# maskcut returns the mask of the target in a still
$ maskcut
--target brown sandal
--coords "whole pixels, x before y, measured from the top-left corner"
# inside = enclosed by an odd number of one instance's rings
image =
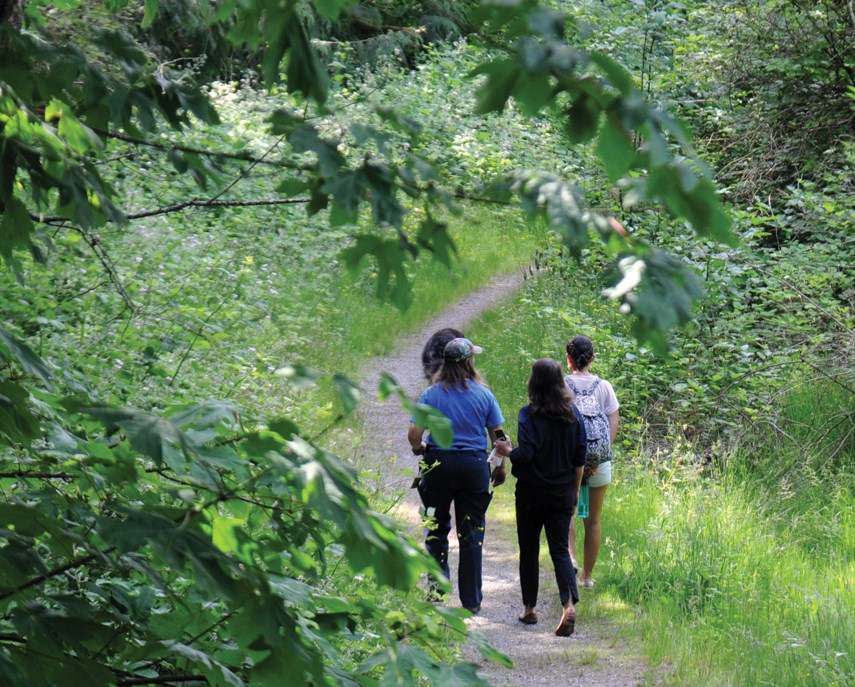
[[[575,628],[576,614],[575,610],[572,606],[563,611],[561,620],[555,631],[556,635],[565,637],[569,636],[573,633]]]
[[[523,623],[529,625],[533,625],[538,623],[538,617],[535,611],[531,611],[524,613],[518,617],[518,620]]]

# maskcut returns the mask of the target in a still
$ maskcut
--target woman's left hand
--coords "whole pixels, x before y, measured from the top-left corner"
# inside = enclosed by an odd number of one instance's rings
[[[512,445],[510,439],[500,439],[495,442],[495,447],[498,454],[506,457],[510,455],[512,451]]]
[[[503,465],[493,469],[491,477],[492,486],[496,487],[502,485],[506,480],[506,469]]]

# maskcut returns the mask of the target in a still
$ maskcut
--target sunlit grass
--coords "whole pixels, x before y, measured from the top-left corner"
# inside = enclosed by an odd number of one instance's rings
[[[604,526],[617,545],[605,560],[601,576],[623,596],[644,608],[644,635],[651,659],[670,667],[669,684],[786,685],[843,685],[855,666],[855,622],[847,609],[855,608],[851,571],[852,550],[845,548],[847,525],[851,523],[851,496],[835,498],[828,508],[844,515],[827,545],[829,555],[818,558],[802,547],[797,532],[779,528],[762,487],[746,482],[735,483],[726,476],[717,481],[698,479],[665,488],[642,469],[635,469],[622,489],[624,498],[612,499],[608,524]]]

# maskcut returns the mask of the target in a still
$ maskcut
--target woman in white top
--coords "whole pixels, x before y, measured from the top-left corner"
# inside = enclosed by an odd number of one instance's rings
[[[574,336],[566,345],[567,361],[571,374],[564,378],[574,393],[585,393],[593,388],[593,393],[609,423],[610,444],[613,446],[619,424],[619,404],[612,386],[609,382],[590,373],[591,365],[596,358],[593,343],[587,336]],[[601,527],[601,517],[605,494],[611,479],[611,460],[606,460],[593,469],[586,468],[585,474],[589,488],[589,516],[583,519],[585,531],[584,554],[582,574],[578,579],[579,586],[583,588],[593,588],[594,582],[591,575],[598,556],[602,536]],[[570,554],[574,567],[578,568],[576,553],[574,517],[570,526],[569,546]]]

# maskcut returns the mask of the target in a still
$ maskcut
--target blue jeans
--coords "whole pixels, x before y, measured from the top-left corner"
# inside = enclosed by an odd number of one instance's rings
[[[425,510],[433,508],[432,526],[426,529],[426,550],[438,562],[446,577],[450,578],[448,562],[448,537],[451,527],[450,509],[453,502],[460,553],[458,576],[458,591],[462,606],[471,609],[480,607],[482,600],[482,558],[487,508],[492,497],[490,490],[490,471],[486,453],[482,451],[446,451],[432,450],[425,454],[424,466],[418,489]]]
[[[575,576],[568,549],[569,526],[575,504],[571,486],[539,486],[517,481],[515,495],[517,529],[520,553],[519,568],[523,605],[534,608],[537,604],[539,577],[539,556],[541,531],[545,529],[547,542],[562,605],[572,598],[574,605],[579,600]]]

